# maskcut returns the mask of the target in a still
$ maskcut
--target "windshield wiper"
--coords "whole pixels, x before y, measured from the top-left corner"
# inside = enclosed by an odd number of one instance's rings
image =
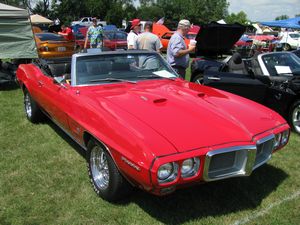
[[[148,79],[157,78],[163,78],[167,79],[174,80],[178,77],[165,77],[157,75],[139,75],[141,76],[137,76],[137,78],[150,78]]]
[[[99,82],[103,81],[110,82],[126,82],[136,84],[136,83],[135,81],[125,80],[127,79],[115,78],[104,78],[100,79],[96,79],[88,81],[90,82]]]

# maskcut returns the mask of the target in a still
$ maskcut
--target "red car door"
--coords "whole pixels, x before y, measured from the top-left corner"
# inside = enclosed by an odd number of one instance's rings
[[[67,115],[65,112],[68,108],[69,104],[64,100],[66,99],[70,89],[68,84],[65,84],[65,87],[62,86],[54,83],[53,78],[45,75],[40,75],[42,76],[39,76],[37,81],[39,88],[39,90],[37,94],[39,95],[38,100],[37,100],[40,105],[49,115],[52,119],[53,120],[64,129],[67,131],[69,130]],[[63,98],[61,97],[64,96]]]

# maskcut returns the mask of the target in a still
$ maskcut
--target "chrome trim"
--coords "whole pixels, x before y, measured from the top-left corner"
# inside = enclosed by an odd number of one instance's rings
[[[211,151],[206,154],[205,161],[203,176],[204,181],[210,181],[217,180],[234,177],[243,176],[248,176],[252,173],[252,169],[255,162],[256,152],[257,149],[255,145],[249,145],[245,146],[238,146],[227,148]],[[237,163],[235,158],[234,166],[237,166],[236,170],[221,174],[212,175],[208,174],[210,173],[209,169],[211,161],[213,157],[214,156],[226,153],[230,153],[231,152],[235,152],[239,154],[243,154],[239,157],[242,159],[238,162]],[[215,171],[216,174],[219,171]]]
[[[272,147],[268,156],[262,161],[257,164],[254,164],[253,169],[254,170],[264,164],[271,159],[272,153],[274,149],[275,141],[275,136],[276,135],[272,134],[268,136],[258,140],[257,142],[257,146],[259,145],[263,145],[264,143],[269,141],[273,139],[272,143]]]
[[[257,60],[258,58],[258,61],[263,73],[263,75],[267,76],[271,76],[270,75],[262,59],[262,56],[266,55],[264,54],[260,54],[262,55],[258,55]]]
[[[168,183],[173,181],[178,177],[179,165],[175,162],[168,162],[172,164],[173,168],[173,170],[171,174],[167,178],[163,180],[159,179],[158,174],[158,172],[161,166],[166,165],[164,164],[160,165],[160,166],[157,171],[157,179],[160,184]]]

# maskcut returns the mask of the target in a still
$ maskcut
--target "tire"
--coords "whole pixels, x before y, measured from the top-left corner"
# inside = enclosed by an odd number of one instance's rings
[[[103,145],[93,139],[88,142],[87,161],[87,165],[89,177],[94,190],[98,196],[105,200],[110,202],[114,202],[121,199],[130,194],[133,187],[128,182],[120,173],[114,162],[112,158]],[[101,164],[103,164],[101,169]]]
[[[286,51],[290,51],[291,50],[291,46],[289,44],[285,43],[283,45],[283,50]]]
[[[292,129],[294,131],[299,134],[300,134],[300,100],[298,100],[294,102],[290,110],[289,115],[289,122]]]
[[[29,121],[33,123],[37,123],[41,121],[44,117],[44,115],[40,109],[38,105],[33,99],[27,90],[26,88],[24,91],[24,108],[26,116]]]
[[[199,84],[203,84],[204,83],[204,79],[203,74],[199,74],[197,75],[193,78],[192,82]]]

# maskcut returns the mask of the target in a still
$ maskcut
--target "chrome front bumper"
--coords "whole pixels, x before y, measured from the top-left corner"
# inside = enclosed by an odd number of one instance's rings
[[[203,175],[203,179],[206,181],[210,181],[224,179],[233,177],[244,176],[249,176],[253,170],[266,163],[271,157],[272,152],[274,148],[274,142],[275,136],[271,135],[259,140],[256,145],[239,146],[212,151],[207,153],[206,156]]]

